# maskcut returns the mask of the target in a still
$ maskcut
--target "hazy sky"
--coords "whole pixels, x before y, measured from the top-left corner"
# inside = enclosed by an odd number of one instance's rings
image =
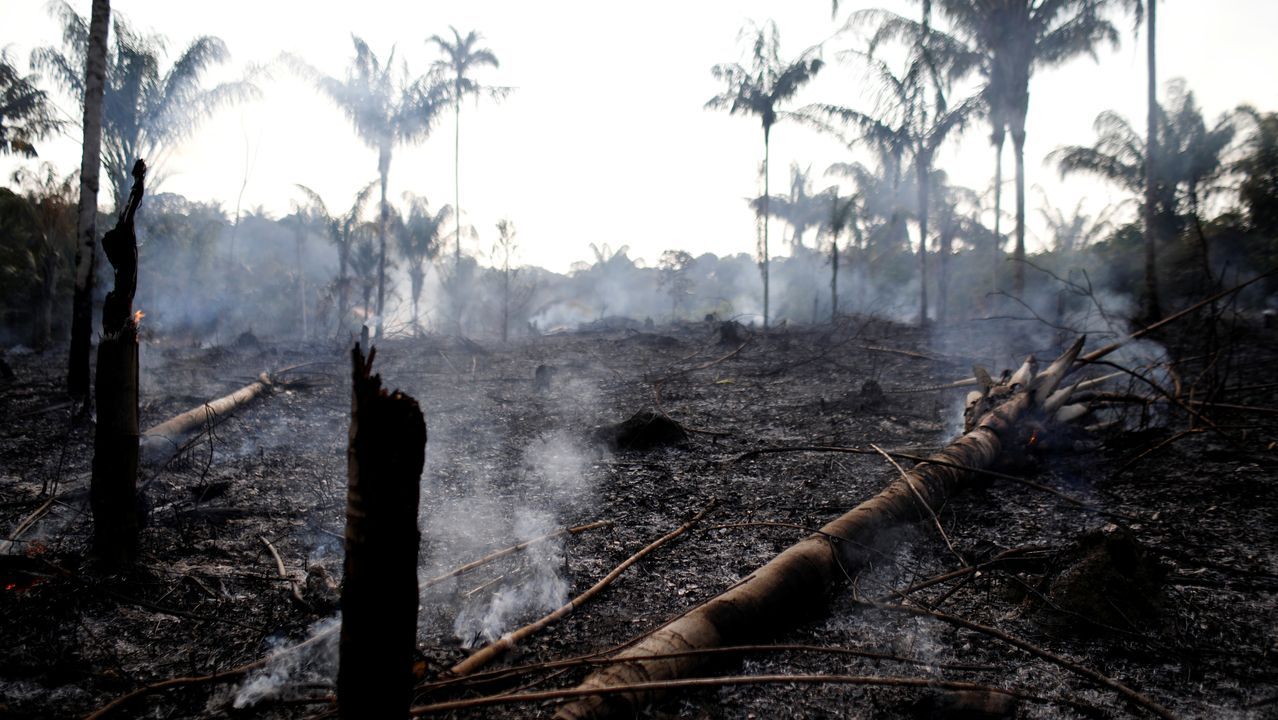
[[[914,2],[840,2],[840,17],[832,21],[829,0],[733,0],[630,3],[443,0],[428,2],[294,0],[197,2],[114,0],[112,6],[136,27],[168,36],[170,58],[200,33],[225,39],[233,60],[211,78],[232,78],[248,63],[267,63],[288,50],[339,76],[353,54],[350,33],[361,35],[382,58],[392,49],[420,74],[437,55],[424,39],[453,25],[463,32],[476,28],[502,64],[482,81],[516,88],[506,101],[464,105],[461,130],[461,204],[481,238],[468,249],[488,252],[496,235],[495,222],[505,216],[517,225],[521,260],[560,270],[592,256],[588,244],[630,245],[632,255],[653,264],[665,248],[722,254],[754,251],[754,221],[743,199],[758,193],[763,136],[757,119],[702,109],[720,88],[709,67],[742,58],[738,31],[746,20],[775,19],[788,58],[824,40],[826,60],[859,43],[853,34],[830,38],[852,9],[881,6],[915,16]],[[221,202],[229,213],[244,182],[243,208],[262,206],[277,216],[290,212],[297,182],[313,187],[335,211],[348,206],[357,190],[376,176],[376,155],[357,138],[340,112],[287,70],[278,67],[261,85],[263,99],[222,111],[167,160],[164,190]],[[1278,25],[1278,3],[1271,0],[1166,0],[1159,9],[1159,81],[1184,76],[1210,119],[1244,101],[1266,110],[1278,110],[1278,46],[1271,34]],[[1130,18],[1114,18],[1124,36],[1119,51],[1102,50],[1100,65],[1086,58],[1033,77],[1026,157],[1028,184],[1042,186],[1055,206],[1068,210],[1085,195],[1090,208],[1125,199],[1122,193],[1081,177],[1062,183],[1042,158],[1060,144],[1090,144],[1096,113],[1113,108],[1144,127],[1144,36],[1134,37]],[[391,168],[391,199],[411,190],[437,205],[453,202],[453,118],[446,113],[423,145],[397,149]],[[781,123],[772,130],[772,192],[786,190],[791,162],[812,166],[816,190],[833,183],[822,175],[828,164],[850,157],[840,144],[802,127]],[[31,47],[58,42],[58,29],[41,0],[0,0],[0,42],[24,69]],[[993,160],[985,127],[978,124],[938,161],[954,181],[982,191],[990,188]],[[869,107],[858,70],[833,62],[791,107],[818,101]],[[79,145],[67,139],[42,144],[42,157],[67,172],[78,168]],[[1029,191],[1031,244],[1037,244],[1039,191]],[[784,227],[773,221],[774,248],[781,251]],[[58,105],[79,119],[72,102],[59,93]],[[6,178],[19,163],[7,157],[0,164]],[[72,5],[87,16],[89,0],[75,0]],[[1009,151],[1004,177],[1012,177]]]

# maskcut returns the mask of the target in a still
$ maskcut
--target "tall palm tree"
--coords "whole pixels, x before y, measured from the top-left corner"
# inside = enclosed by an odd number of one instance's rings
[[[1214,183],[1227,169],[1224,156],[1236,132],[1234,115],[1226,113],[1209,129],[1192,94],[1182,80],[1174,79],[1168,83],[1166,108],[1157,110],[1155,139],[1152,148],[1127,120],[1112,111],[1104,112],[1096,119],[1097,141],[1092,147],[1072,146],[1059,148],[1048,157],[1056,161],[1061,174],[1084,172],[1100,176],[1145,199],[1142,215],[1149,235],[1160,239],[1174,237],[1181,228],[1182,216],[1193,224],[1199,240],[1199,259],[1204,282],[1209,283],[1212,276],[1207,240],[1199,222],[1202,198],[1215,189]],[[1148,288],[1150,273],[1147,266],[1144,301],[1141,310],[1142,320],[1149,321],[1151,310],[1159,310],[1157,287]],[[1146,242],[1145,260],[1149,262],[1149,250]],[[1152,193],[1148,180],[1154,178]]]
[[[305,185],[295,185],[307,201],[302,210],[313,224],[319,226],[338,250],[339,272],[336,284],[338,300],[337,331],[339,335],[345,325],[349,306],[349,293],[351,285],[348,270],[357,228],[360,224],[364,209],[378,181],[374,180],[359,191],[347,212],[335,216],[331,214],[319,194]]]
[[[97,263],[96,223],[102,129],[102,110],[106,71],[107,38],[110,21],[109,0],[92,0],[90,24],[85,32],[82,93],[83,125],[82,155],[77,216],[77,240],[71,338],[68,365],[68,392],[74,398],[83,400],[83,409],[89,409],[90,357],[92,346],[92,309],[93,285]]]
[[[34,143],[61,127],[62,123],[55,117],[46,93],[36,86],[36,76],[22,76],[13,65],[6,51],[0,48],[0,155],[15,154],[30,158],[38,155]]]
[[[1144,241],[1145,277],[1143,299],[1142,317],[1148,324],[1161,319],[1161,312],[1156,271],[1157,247],[1160,238],[1156,232],[1158,226],[1154,212],[1158,181],[1156,161],[1159,110],[1156,89],[1156,0],[1149,0],[1147,35],[1147,110],[1145,171],[1144,178]]]
[[[780,55],[779,31],[774,22],[768,21],[761,26],[751,24],[742,30],[742,36],[753,36],[749,69],[738,63],[715,65],[711,71],[714,77],[726,85],[725,90],[708,101],[705,107],[709,109],[727,109],[730,114],[754,115],[760,117],[764,138],[763,176],[764,180],[762,221],[763,231],[760,252],[760,264],[763,282],[763,328],[767,330],[769,309],[768,198],[769,194],[768,167],[770,147],[770,132],[778,117],[780,105],[793,98],[795,94],[817,74],[824,63],[815,53],[815,49],[808,50],[795,60],[784,63]]]
[[[398,226],[399,252],[407,263],[410,282],[412,309],[412,324],[415,333],[420,333],[419,314],[419,299],[423,288],[428,262],[432,262],[439,254],[443,237],[443,227],[452,214],[452,206],[445,205],[437,211],[432,212],[426,199],[406,193],[405,198],[409,205],[407,216],[399,220]]]
[[[916,216],[919,232],[920,307],[919,324],[926,325],[928,313],[927,252],[930,206],[930,178],[936,153],[952,132],[962,129],[983,108],[983,98],[974,96],[952,106],[947,98],[952,75],[925,47],[923,52],[912,52],[902,73],[896,74],[887,63],[866,53],[850,52],[845,55],[863,59],[876,84],[883,91],[880,106],[872,113],[835,105],[811,105],[800,111],[819,125],[851,126],[872,144],[898,148],[909,153],[913,166],[917,195]]]
[[[394,63],[394,48],[384,64],[362,39],[352,34],[355,54],[344,78],[329,77],[295,56],[284,56],[294,71],[313,83],[317,89],[344,112],[362,141],[377,152],[380,195],[378,226],[377,312],[376,337],[383,338],[386,264],[386,234],[389,217],[387,190],[392,153],[399,144],[418,142],[427,135],[437,117],[445,92],[427,77],[410,78],[406,65]]]
[[[247,79],[205,87],[203,82],[206,72],[230,59],[222,40],[211,36],[197,37],[177,58],[166,72],[160,72],[167,40],[162,36],[137,33],[119,17],[115,20],[113,48],[106,59],[102,130],[102,163],[108,175],[117,211],[121,209],[128,197],[132,181],[130,171],[138,157],[147,159],[149,190],[153,193],[163,179],[162,167],[167,156],[178,144],[192,136],[218,108],[259,95],[256,85]],[[51,12],[63,27],[63,48],[43,47],[32,51],[32,67],[49,72],[58,83],[79,99],[84,96],[86,55],[91,34],[89,24],[64,0],[50,5]]]
[[[857,21],[878,20],[883,36],[930,36],[930,43],[957,68],[980,72],[996,156],[994,191],[996,234],[1001,217],[1002,151],[1007,133],[1012,135],[1016,172],[1016,206],[1013,291],[1018,297],[1024,288],[1025,226],[1025,179],[1024,156],[1030,80],[1035,70],[1058,66],[1082,54],[1097,59],[1096,48],[1105,41],[1117,47],[1119,35],[1104,13],[1115,0],[920,0],[926,14],[934,5],[953,28],[951,34],[940,33],[920,23],[880,11],[860,15]],[[1141,0],[1117,0],[1119,5],[1134,6],[1139,14]]]
[[[449,26],[453,36],[452,41],[439,35],[432,35],[426,42],[435,45],[444,57],[432,64],[432,70],[447,82],[448,100],[452,103],[455,115],[454,165],[456,230],[455,261],[460,261],[460,244],[462,239],[459,171],[460,135],[460,113],[462,100],[467,96],[489,95],[495,99],[499,99],[509,92],[509,88],[483,86],[472,77],[473,71],[486,66],[497,69],[500,61],[490,49],[477,46],[483,36],[472,29],[464,38],[455,27]]]

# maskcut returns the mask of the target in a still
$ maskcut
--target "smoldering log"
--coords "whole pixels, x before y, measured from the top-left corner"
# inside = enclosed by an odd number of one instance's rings
[[[424,418],[416,400],[398,391],[389,394],[383,389],[380,376],[371,374],[375,349],[365,357],[359,344],[352,351],[352,407],[348,451],[348,485],[344,577],[341,596],[342,622],[337,692],[340,717],[349,719],[406,717],[411,702],[418,599],[417,565],[420,534],[418,526],[419,484],[424,464],[427,432]]]
[[[191,409],[150,428],[143,433],[140,444],[141,461],[148,464],[158,464],[166,461],[182,449],[184,440],[190,434],[204,427],[215,424],[237,409],[263,394],[275,385],[272,378],[263,372],[256,381],[238,389],[234,392]]]
[[[1039,402],[1054,392],[1082,349],[1082,338],[1038,376],[1022,372],[1023,386],[995,386],[1000,402],[977,418],[965,434],[932,457],[946,465],[924,462],[894,480],[885,489],[785,551],[728,590],[645,637],[616,656],[629,660],[592,673],[577,688],[585,690],[686,677],[695,674],[706,660],[694,654],[669,658],[669,654],[761,641],[816,615],[824,605],[831,586],[864,568],[870,559],[867,549],[889,528],[930,518],[974,474],[965,468],[985,469],[994,465],[1006,447],[1019,442],[1023,422],[1040,420]],[[562,707],[555,716],[558,720],[576,720],[630,713],[652,697],[652,693],[639,691],[586,697]]]
[[[95,396],[97,411],[90,495],[94,526],[93,550],[103,561],[116,564],[129,562],[136,556],[141,516],[137,501],[137,479],[139,452],[138,395],[138,346],[137,323],[132,307],[136,291],[138,259],[134,217],[143,195],[146,164],[139,158],[132,171],[134,182],[127,205],[114,228],[105,234],[101,244],[114,271],[114,286],[105,299],[102,314],[103,336],[98,348]]]

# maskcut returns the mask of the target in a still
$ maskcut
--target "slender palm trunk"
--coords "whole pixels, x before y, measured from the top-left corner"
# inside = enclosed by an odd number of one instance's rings
[[[920,310],[918,323],[920,327],[925,327],[928,320],[928,306],[927,279],[928,273],[927,250],[929,203],[929,195],[928,168],[929,162],[925,155],[918,159],[916,166],[916,175],[918,187],[918,209],[919,247]]]
[[[459,157],[460,147],[460,77],[455,87],[456,98],[455,103],[455,132],[454,153],[455,157],[454,168],[455,194],[455,230],[456,234],[455,247],[455,260],[459,265],[461,258],[461,252],[460,245],[462,236],[460,225],[461,212],[460,199],[459,169],[460,163]]]
[[[1002,171],[1002,159],[1005,141],[1005,130],[1000,127],[995,130],[994,143],[996,153],[993,195],[994,204],[993,237],[990,253],[990,291],[998,290],[998,272],[1001,261],[1001,199],[1003,182]]]
[[[832,324],[837,322],[838,312],[838,294],[837,283],[839,267],[839,250],[837,240],[837,234],[835,234],[832,242],[831,259],[832,272],[831,281],[831,320]]]
[[[769,258],[768,231],[770,210],[769,205],[770,199],[769,172],[770,127],[764,126],[765,152],[763,166],[764,185],[763,206],[763,227],[762,260],[761,270],[763,285],[763,328],[766,333],[769,326]]]
[[[338,306],[337,331],[339,337],[347,324],[347,316],[349,309],[349,290],[348,263],[350,247],[350,238],[348,237],[339,244]]]
[[[1189,192],[1190,213],[1199,243],[1199,257],[1202,273],[1203,291],[1205,295],[1210,292],[1214,284],[1214,276],[1211,268],[1209,247],[1199,212],[1199,202],[1197,190],[1192,187]]]
[[[1156,2],[1148,2],[1147,48],[1148,75],[1147,82],[1147,99],[1148,103],[1145,169],[1144,237],[1145,264],[1143,320],[1149,324],[1161,318],[1161,311],[1156,273],[1157,249],[1157,221],[1155,209],[1156,184],[1157,126],[1158,108],[1156,94]]]
[[[380,197],[378,229],[379,239],[379,251],[377,289],[377,304],[376,339],[382,339],[384,332],[384,307],[386,264],[386,235],[388,215],[387,191],[389,168],[391,153],[389,148],[382,148],[379,153]]]
[[[102,114],[106,66],[107,37],[110,17],[110,0],[93,0],[91,14],[85,74],[85,90],[83,102],[83,146],[77,228],[78,241],[70,352],[68,370],[68,390],[71,395],[88,403],[90,380],[90,357],[92,341],[92,312],[94,279],[97,263],[96,221],[100,160]]]
[[[940,252],[938,264],[938,288],[937,311],[938,321],[944,323],[948,318],[949,282],[949,268],[952,250],[953,234],[947,229],[943,229],[940,235]]]
[[[1013,281],[1013,294],[1017,299],[1024,295],[1026,250],[1025,245],[1025,179],[1024,148],[1026,136],[1023,116],[1012,130],[1015,160],[1016,205],[1015,216],[1015,239]]]

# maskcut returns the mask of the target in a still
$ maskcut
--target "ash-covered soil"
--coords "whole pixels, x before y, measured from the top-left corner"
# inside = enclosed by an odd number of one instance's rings
[[[631,567],[606,590],[502,659],[496,667],[537,663],[607,650],[643,634],[727,588],[807,533],[879,491],[897,472],[879,456],[817,451],[740,455],[782,446],[843,446],[928,454],[961,432],[963,391],[897,392],[965,378],[974,362],[1000,372],[1031,351],[1047,361],[1059,350],[1048,335],[977,322],[926,332],[876,321],[850,321],[838,327],[781,329],[738,345],[720,343],[716,326],[700,325],[553,335],[499,345],[436,337],[379,342],[375,371],[422,403],[429,433],[421,506],[420,704],[501,692],[571,688],[588,672],[584,666],[522,672],[494,684],[431,684],[473,647],[532,620],[583,591],[636,551],[716,502],[707,519]],[[1113,692],[986,635],[863,603],[896,600],[911,584],[1013,551],[995,564],[910,594],[927,605],[1003,631],[1123,682],[1185,717],[1271,717],[1278,713],[1278,471],[1274,330],[1235,326],[1226,352],[1203,358],[1196,333],[1181,333],[1174,378],[1199,419],[1169,404],[1127,405],[1117,426],[1044,438],[1037,453],[1002,469],[1072,497],[1005,480],[976,482],[939,513],[953,552],[933,525],[921,524],[880,538],[874,567],[831,591],[824,614],[800,619],[775,642],[878,653],[878,659],[807,649],[750,653],[711,665],[708,675],[835,674],[961,680],[1019,690],[1045,699],[1010,709],[1018,718],[1142,715]],[[341,580],[350,374],[348,348],[341,343],[250,343],[201,349],[153,342],[143,346],[142,426],[151,425],[284,367],[289,381],[207,431],[167,464],[142,471],[148,519],[136,568],[113,573],[88,557],[91,428],[74,420],[61,392],[65,353],[9,355],[17,377],[0,385],[0,523],[8,552],[0,561],[0,715],[16,718],[83,717],[126,692],[173,677],[213,676],[278,653],[256,671],[156,691],[119,708],[110,716],[153,718],[308,718],[332,710],[337,584]],[[783,683],[679,691],[640,711],[643,718],[955,717],[954,697],[933,689]],[[595,430],[647,408],[663,412],[688,428],[688,440],[670,447],[607,450]],[[455,567],[517,542],[602,519],[611,525],[544,542],[457,577],[433,581]],[[452,712],[451,717],[547,717],[556,705],[548,700]],[[1206,370],[1228,389],[1210,400],[1262,409],[1228,410],[1198,404],[1187,388]],[[1149,390],[1124,378],[1115,390]]]

